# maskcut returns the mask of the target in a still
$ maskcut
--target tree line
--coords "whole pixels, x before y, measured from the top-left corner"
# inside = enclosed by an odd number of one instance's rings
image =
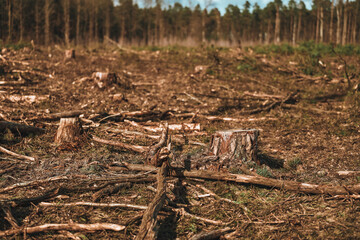
[[[264,44],[286,42],[294,44],[301,41],[329,42],[337,44],[358,43],[359,18],[358,17],[360,0],[353,1],[333,0],[313,0],[311,9],[307,9],[303,1],[290,0],[287,5],[278,0],[268,3],[266,7],[261,8],[256,3],[252,6],[248,1],[241,7],[229,4],[223,15],[217,8],[201,8],[199,4],[192,8],[176,3],[170,6],[165,6],[162,0],[143,0],[141,8],[131,0],[120,0],[116,6],[112,0],[0,0],[0,38],[3,43],[25,42],[33,40],[40,45],[48,45],[56,43],[63,43],[67,45],[84,45],[101,42],[111,39],[122,45],[159,45],[179,44],[194,45],[203,44],[238,45],[247,43]],[[209,6],[212,0],[208,0]]]

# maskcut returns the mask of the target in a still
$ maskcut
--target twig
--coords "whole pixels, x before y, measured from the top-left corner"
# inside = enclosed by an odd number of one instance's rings
[[[15,229],[4,231],[0,231],[0,237],[15,235],[20,233],[25,232],[29,234],[47,231],[61,230],[76,231],[100,231],[104,230],[121,231],[125,229],[125,226],[109,223],[102,223],[86,224],[70,223],[68,224],[46,224],[38,226],[30,227],[26,227],[19,229]]]
[[[187,212],[184,208],[178,209],[172,208],[172,210],[180,214],[181,215],[186,216],[197,219],[198,220],[203,221],[203,222],[215,225],[222,226],[226,224],[227,223],[225,223],[221,221],[217,221],[201,217],[197,216]]]
[[[2,152],[15,157],[21,159],[32,161],[33,161],[37,160],[33,157],[30,157],[23,155],[15,153],[0,146],[0,152]]]

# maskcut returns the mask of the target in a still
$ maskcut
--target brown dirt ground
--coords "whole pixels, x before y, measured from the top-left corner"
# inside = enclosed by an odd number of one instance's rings
[[[234,49],[190,49],[175,47],[153,51],[149,49],[128,52],[112,48],[76,49],[76,59],[64,61],[61,47],[33,51],[26,48],[18,51],[10,50],[2,54],[7,61],[2,63],[3,72],[0,81],[18,81],[20,75],[10,71],[27,70],[21,77],[26,83],[14,86],[7,84],[0,85],[0,118],[7,120],[47,128],[47,133],[40,136],[20,137],[9,131],[0,136],[1,145],[12,151],[37,158],[35,163],[26,163],[0,153],[0,166],[3,171],[0,177],[0,188],[23,182],[47,178],[60,175],[111,178],[132,173],[127,171],[113,171],[105,166],[119,162],[142,163],[145,156],[110,146],[103,145],[87,139],[75,148],[63,151],[53,142],[58,122],[39,119],[47,114],[75,110],[85,110],[84,118],[92,119],[93,123],[83,123],[87,134],[128,143],[149,146],[157,141],[148,138],[126,135],[118,130],[146,131],[132,126],[117,116],[98,123],[101,118],[124,111],[152,110],[161,112],[170,110],[172,114],[162,117],[152,115],[147,124],[190,122],[190,119],[172,117],[178,113],[191,113],[244,119],[240,122],[224,121],[211,121],[195,118],[205,135],[189,137],[189,140],[208,144],[212,133],[218,130],[237,128],[260,130],[258,157],[264,165],[258,166],[250,164],[259,174],[275,178],[320,184],[343,185],[360,183],[360,177],[338,178],[335,172],[341,170],[359,170],[360,160],[359,93],[347,90],[340,59],[330,56],[322,59],[327,65],[325,69],[320,66],[307,66],[306,56],[300,54],[284,55],[257,55],[249,51]],[[179,199],[192,214],[214,220],[221,220],[237,232],[231,239],[360,239],[359,217],[360,213],[360,200],[336,199],[331,196],[311,195],[257,186],[210,181],[201,182],[189,179],[184,181]],[[20,226],[33,226],[49,223],[88,223],[105,222],[123,224],[143,211],[116,208],[76,207],[41,207],[34,204],[11,209]],[[48,184],[14,189],[0,194],[0,201],[35,197],[60,186],[68,188],[64,198],[53,198],[46,201],[60,202],[92,201],[93,191],[82,191],[77,187],[95,187],[95,183],[81,180],[61,181]],[[161,212],[159,239],[187,239],[199,232],[222,228],[188,217],[183,217],[167,212]],[[134,183],[116,193],[101,198],[100,202],[129,203],[147,206],[155,194],[147,189],[148,184],[156,187],[156,183]],[[116,232],[109,231],[73,233],[81,239],[132,239],[136,236],[140,221],[135,221],[127,225],[126,231]],[[268,106],[275,99],[256,97],[245,92],[284,96],[297,91],[296,102],[283,104],[267,111],[251,114],[251,110]],[[79,80],[97,71],[113,72],[118,75],[118,83],[99,89],[92,79]],[[184,143],[174,143],[173,154],[174,161],[187,155],[196,156],[206,151],[206,147]],[[218,196],[234,200],[236,204],[219,201],[211,197],[198,198],[195,192],[204,193],[194,185],[200,184],[215,192]],[[27,239],[64,239],[64,233],[54,231],[28,235]],[[44,100],[32,102],[11,100],[11,95],[30,95],[45,96]],[[359,69],[359,56],[345,58],[354,69]],[[318,77],[303,74],[301,68],[314,67]],[[0,213],[0,231],[12,228]],[[206,65],[206,70],[195,71],[195,66]],[[114,99],[114,94],[123,94],[123,99]],[[169,190],[168,196],[173,196],[175,191]],[[331,79],[323,76],[331,72]]]

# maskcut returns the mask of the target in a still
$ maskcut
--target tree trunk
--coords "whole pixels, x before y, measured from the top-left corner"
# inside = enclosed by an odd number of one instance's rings
[[[356,44],[357,30],[357,13],[355,13],[353,18],[352,33],[351,40],[352,38],[352,44]],[[358,8],[357,6],[356,11]],[[358,6],[358,3],[357,4]]]
[[[301,40],[300,36],[301,32],[302,22],[302,10],[300,10],[299,13],[298,25],[297,30],[297,40]]]
[[[122,13],[121,18],[121,27],[120,42],[120,46],[123,46],[124,45],[125,35],[125,20],[124,13]]]
[[[89,43],[92,43],[93,42],[94,34],[94,9],[93,9],[94,7],[93,0],[91,0],[89,3],[89,17],[88,15],[89,19],[89,30],[88,35],[89,33],[89,37],[88,39]]]
[[[39,37],[40,31],[39,27],[40,29],[40,20],[39,5],[39,1],[36,1],[35,4],[35,39],[37,44],[39,44],[40,39]]]
[[[80,28],[81,12],[81,0],[77,0],[77,12],[76,29],[76,45],[79,45],[80,41]]]
[[[339,0],[336,8],[337,18],[337,23],[336,40],[336,44],[341,44],[341,6],[342,0]]]
[[[294,45],[296,44],[296,40],[297,26],[296,17],[294,13],[293,23],[292,32],[292,44]]]
[[[45,27],[44,31],[45,35],[45,45],[48,46],[50,42],[50,14],[51,8],[50,10],[51,4],[51,0],[45,0],[44,10],[45,18]]]
[[[19,5],[19,27],[20,35],[19,42],[22,42],[23,40],[24,31],[23,16],[23,0],[20,0]]]
[[[97,44],[99,42],[98,35],[99,35],[98,32],[98,4],[96,4],[99,2],[94,0],[93,3],[93,9],[95,9],[94,12],[94,29],[95,27],[94,34],[94,39]]]
[[[324,39],[324,13],[322,5],[320,8],[320,19],[319,34],[320,42],[323,43]]]
[[[345,45],[347,42],[348,26],[348,0],[347,0],[344,6],[344,13],[343,24],[342,41],[342,45]]]
[[[329,35],[329,39],[330,43],[333,43],[334,42],[333,35],[333,26],[334,12],[334,8],[335,0],[332,0],[331,4],[331,8],[330,23]]]
[[[105,36],[108,38],[110,38],[110,30],[111,26],[110,17],[111,7],[110,3],[106,3],[106,11],[108,12],[104,14],[106,14],[105,19]]]
[[[316,27],[315,40],[317,44],[319,42],[319,38],[320,22],[320,9],[318,5],[317,7],[316,22]]]
[[[205,8],[202,13],[202,17],[201,21],[202,19],[201,26],[201,42],[204,43],[205,43],[206,39],[205,40],[206,23],[207,11]]]
[[[64,40],[67,47],[70,47],[70,40],[69,36],[70,32],[70,14],[69,12],[70,4],[69,0],[65,0],[63,1],[64,17],[64,23],[65,27],[64,32]]]
[[[12,0],[8,0],[7,3],[8,19],[8,42],[11,42],[12,38]]]
[[[276,7],[276,11],[275,28],[275,43],[278,44],[280,43],[280,8],[278,4]]]
[[[55,143],[62,144],[66,143],[70,143],[70,144],[78,142],[82,133],[82,127],[78,117],[74,118],[61,118],[60,120],[60,124],[55,137]]]
[[[257,139],[259,134],[259,130],[245,130],[233,129],[235,130],[220,131],[216,132],[212,137],[210,145],[210,150],[212,154],[221,158],[219,163],[221,167],[231,168],[239,166],[245,162],[253,161],[258,163],[257,156]]]

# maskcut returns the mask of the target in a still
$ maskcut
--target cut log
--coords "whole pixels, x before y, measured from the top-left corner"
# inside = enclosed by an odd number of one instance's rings
[[[230,167],[239,167],[242,163],[246,162],[253,161],[259,164],[257,157],[257,139],[259,134],[259,130],[253,129],[249,130],[235,129],[230,130],[216,132],[212,137],[210,146],[210,150],[213,155],[218,156],[220,160],[219,164],[223,167],[229,168]]]
[[[75,57],[75,50],[73,49],[68,49],[70,50],[65,50],[65,56],[64,60],[68,60],[76,58]]]
[[[79,141],[83,131],[79,118],[75,117],[77,118],[61,118],[60,120],[60,124],[55,137],[55,143],[62,144],[67,143],[71,143],[69,144],[75,143]]]
[[[96,83],[99,88],[101,89],[105,87],[109,86],[115,83],[117,83],[117,77],[115,73],[101,72],[96,72],[94,73],[93,73],[92,77]]]

